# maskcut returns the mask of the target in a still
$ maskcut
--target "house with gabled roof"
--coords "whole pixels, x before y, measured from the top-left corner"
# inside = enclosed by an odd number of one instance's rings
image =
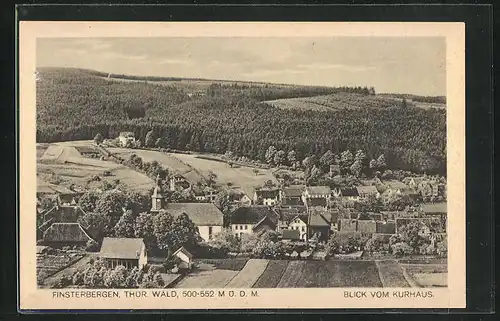
[[[109,268],[113,268],[119,265],[121,265],[129,269],[136,267],[142,270],[147,263],[147,254],[146,247],[142,238],[115,238],[105,237],[102,243],[99,255],[107,264]]]
[[[89,235],[79,223],[62,223],[58,222],[52,224],[47,228],[43,234],[43,244],[53,247],[58,248],[66,246],[86,246],[87,242],[93,239]]]
[[[310,210],[308,216],[308,239],[309,239],[316,235],[319,241],[324,241],[324,242],[328,241],[329,236],[331,227],[331,222],[327,219],[322,211]]]
[[[340,195],[341,199],[352,201],[357,201],[359,200],[359,196],[358,192],[356,188],[349,187],[345,187],[340,189]]]
[[[302,199],[302,195],[304,191],[305,187],[305,185],[289,185],[291,186],[283,187],[281,190],[281,205],[284,206],[303,206],[304,204]]]
[[[214,235],[221,232],[223,227],[223,214],[213,203],[170,203],[166,205],[165,210],[175,216],[186,214],[195,225],[197,226],[200,236],[206,241],[210,240]]]
[[[240,237],[246,234],[261,233],[262,231],[273,230],[277,229],[279,219],[279,215],[270,206],[253,206],[241,207],[235,210],[231,215],[231,230],[236,236]]]
[[[194,264],[193,260],[193,256],[184,246],[182,246],[171,255],[178,258],[180,262],[177,264],[177,268],[181,270],[189,270],[192,268]]]
[[[376,187],[372,185],[368,186],[356,186],[356,189],[358,194],[360,198],[367,198],[372,196],[377,198],[380,197],[380,194]]]
[[[259,205],[273,206],[277,204],[280,200],[280,190],[276,187],[259,187],[261,188],[256,188],[254,192],[254,198],[253,200],[254,204]]]

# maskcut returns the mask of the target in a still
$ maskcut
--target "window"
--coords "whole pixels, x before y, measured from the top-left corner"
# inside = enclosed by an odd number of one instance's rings
[[[213,238],[212,237],[212,226],[209,226],[208,229],[209,239]]]
[[[243,230],[243,226],[241,224],[240,226],[240,230]]]
[[[305,232],[305,228],[306,227],[302,226],[301,231],[304,232]]]
[[[248,225],[245,225],[245,230],[249,229],[248,228]]]

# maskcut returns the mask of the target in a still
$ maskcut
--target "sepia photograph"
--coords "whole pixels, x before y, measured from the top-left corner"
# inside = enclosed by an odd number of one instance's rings
[[[107,34],[38,36],[33,43],[34,71],[27,74],[33,84],[33,151],[36,179],[32,176],[34,212],[20,214],[32,223],[21,233],[30,233],[31,261],[36,262],[36,289],[49,292],[52,299],[83,296],[86,290],[121,289],[133,297],[156,296],[147,291],[154,288],[158,297],[221,297],[238,288],[252,297],[265,290],[340,289],[342,298],[385,297],[431,302],[438,290],[449,291],[451,270],[466,268],[450,265],[447,257],[453,243],[447,232],[464,230],[449,227],[450,122],[449,49],[446,34],[400,35],[282,35],[212,34],[134,35]],[[460,203],[454,217],[461,221]],[[104,298],[112,292],[96,292]]]

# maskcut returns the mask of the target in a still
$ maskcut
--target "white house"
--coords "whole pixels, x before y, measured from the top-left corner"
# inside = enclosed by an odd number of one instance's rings
[[[120,132],[119,136],[118,138],[121,146],[124,147],[130,146],[130,145],[135,143],[135,136],[133,132]]]
[[[119,265],[122,265],[128,269],[137,267],[141,270],[147,263],[147,254],[145,245],[142,238],[111,238],[105,237],[103,240],[100,252],[100,257],[107,261],[108,267],[113,268]]]
[[[277,188],[270,188],[264,187],[262,188],[256,189],[254,193],[254,203],[257,205],[262,205],[273,206],[277,204],[279,202],[280,198],[280,190]]]
[[[307,241],[308,230],[307,219],[307,215],[297,215],[296,217],[291,220],[288,224],[288,230],[298,230],[300,234],[300,239],[305,241],[306,239]]]
[[[180,264],[179,262],[178,267],[180,269],[190,269],[193,265],[193,255],[182,246],[177,250],[172,254],[172,255],[176,257],[180,260]]]
[[[320,206],[327,207],[328,203],[332,196],[332,191],[330,187],[326,186],[310,186],[305,188],[302,194],[302,198],[303,202],[307,207],[316,206]]]
[[[240,207],[233,212],[231,216],[231,230],[233,234],[239,237],[243,236],[245,234],[251,234],[269,230],[276,230],[279,218],[278,214],[269,207],[267,206],[247,206],[243,207]]]

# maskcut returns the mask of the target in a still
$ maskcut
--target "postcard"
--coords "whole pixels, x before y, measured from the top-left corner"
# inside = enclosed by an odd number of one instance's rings
[[[19,310],[252,309],[465,308],[465,27],[463,23],[353,22],[153,22],[20,21],[19,26],[19,142],[20,146],[19,257]]]

